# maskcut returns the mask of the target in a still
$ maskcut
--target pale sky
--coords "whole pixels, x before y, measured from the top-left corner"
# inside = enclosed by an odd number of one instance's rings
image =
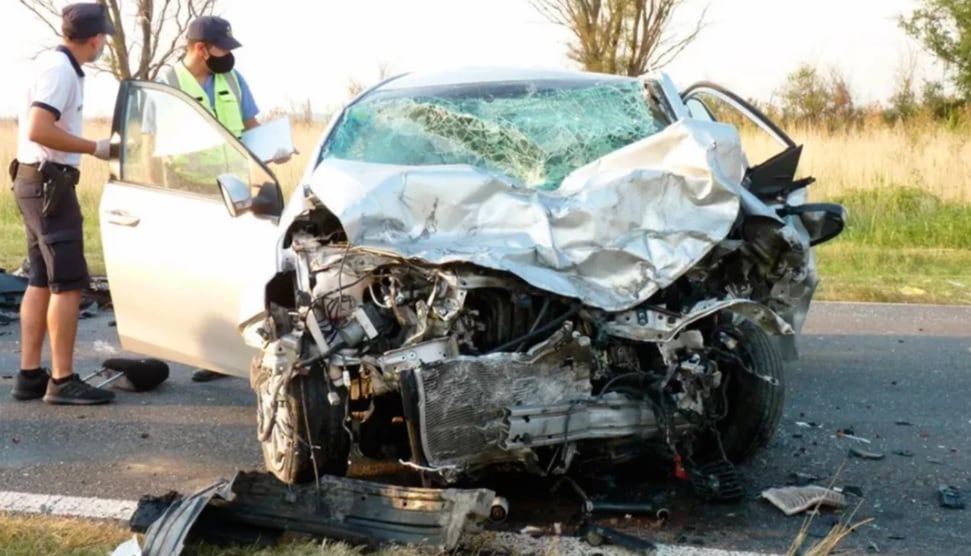
[[[343,100],[348,76],[370,82],[376,77],[378,61],[389,61],[398,72],[473,64],[560,67],[574,67],[565,56],[567,33],[539,16],[527,0],[222,0],[220,13],[230,21],[243,47],[236,51],[237,67],[248,80],[263,111],[309,97],[316,111],[324,111]],[[892,93],[895,77],[907,60],[916,56],[925,77],[937,77],[927,57],[896,25],[896,15],[912,10],[916,0],[708,0],[710,26],[674,63],[664,68],[681,87],[697,80],[714,80],[747,97],[768,99],[789,71],[804,61],[823,67],[836,67],[845,72],[859,101],[885,100]],[[30,69],[29,56],[50,40],[49,33],[15,0],[0,0],[0,63],[9,77],[0,90],[0,117],[16,116],[23,94],[17,77]],[[109,115],[113,107],[116,85],[112,77],[87,74],[85,116]],[[680,16],[682,22],[696,17],[706,0],[687,0],[692,2]]]

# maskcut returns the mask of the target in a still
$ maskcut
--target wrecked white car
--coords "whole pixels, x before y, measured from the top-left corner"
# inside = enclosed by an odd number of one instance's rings
[[[103,244],[121,341],[127,349],[251,379],[257,402],[257,434],[268,470],[286,483],[310,482],[321,474],[345,474],[353,444],[368,457],[398,460],[446,483],[493,468],[518,468],[545,475],[607,468],[643,457],[664,458],[708,484],[768,443],[780,417],[784,398],[783,359],[795,356],[794,343],[818,280],[812,247],[841,233],[845,214],[839,205],[805,203],[808,179],[795,178],[801,148],[749,104],[713,84],[699,84],[680,93],[666,75],[640,79],[578,72],[469,68],[453,72],[400,75],[363,92],[334,117],[317,146],[302,181],[286,204],[272,173],[189,97],[157,83],[124,82],[114,123],[124,149],[101,201]],[[737,127],[715,121],[715,102],[733,108],[780,143],[780,153],[756,165],[747,161]],[[204,150],[219,161],[185,179],[172,161]],[[148,134],[143,111],[151,104],[156,123]]]

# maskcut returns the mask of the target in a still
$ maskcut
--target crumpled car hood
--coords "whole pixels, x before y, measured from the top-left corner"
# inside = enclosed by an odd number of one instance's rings
[[[739,213],[744,160],[737,131],[733,126],[687,119],[676,122],[659,133],[611,153],[570,173],[555,191],[540,191],[523,187],[510,178],[466,165],[434,166],[399,166],[326,159],[316,168],[310,182],[311,192],[340,220],[352,244],[434,264],[465,262],[514,274],[531,285],[607,311],[620,311],[636,306],[686,272],[727,235]]]

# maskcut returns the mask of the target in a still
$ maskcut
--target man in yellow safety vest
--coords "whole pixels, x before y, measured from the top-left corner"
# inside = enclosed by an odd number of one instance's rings
[[[228,130],[239,139],[243,132],[260,125],[256,118],[259,109],[247,84],[238,70],[234,69],[235,59],[232,51],[242,45],[233,35],[230,23],[221,17],[213,16],[201,16],[191,21],[187,31],[187,46],[185,56],[170,66],[163,67],[158,76],[157,81],[176,87],[197,100]],[[206,182],[220,171],[211,169],[227,164],[225,152],[221,146],[190,155],[184,159],[173,160],[173,169],[183,177],[191,180],[195,176]],[[192,374],[193,381],[206,381],[226,376],[209,370],[199,369]],[[291,155],[282,153],[271,162],[280,163],[286,162]]]

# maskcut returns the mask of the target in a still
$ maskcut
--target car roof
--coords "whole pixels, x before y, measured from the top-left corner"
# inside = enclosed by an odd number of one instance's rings
[[[600,73],[539,67],[540,68],[495,66],[468,66],[448,70],[422,71],[403,74],[378,85],[372,92],[417,88],[486,83],[549,80],[604,82],[624,82],[637,81],[636,77],[631,77]]]

